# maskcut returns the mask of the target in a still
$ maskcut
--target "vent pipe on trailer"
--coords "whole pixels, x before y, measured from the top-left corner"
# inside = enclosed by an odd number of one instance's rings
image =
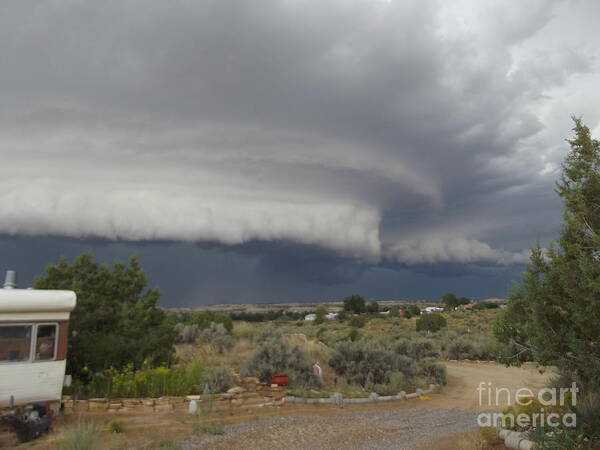
[[[8,270],[6,273],[5,281],[3,287],[5,289],[12,289],[16,287],[17,275],[16,271],[12,270]]]

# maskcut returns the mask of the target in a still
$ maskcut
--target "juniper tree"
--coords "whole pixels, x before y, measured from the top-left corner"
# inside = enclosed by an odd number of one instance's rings
[[[505,363],[520,364],[523,354],[530,353],[539,364],[557,366],[561,372],[575,377],[582,383],[596,390],[600,381],[600,143],[592,138],[589,130],[579,118],[574,118],[574,138],[567,141],[571,148],[563,164],[563,174],[557,185],[557,193],[564,201],[563,225],[558,241],[544,251],[539,245],[533,249],[529,264],[520,283],[512,290],[506,310],[495,326],[496,335],[506,344],[511,344],[513,351],[503,357]]]

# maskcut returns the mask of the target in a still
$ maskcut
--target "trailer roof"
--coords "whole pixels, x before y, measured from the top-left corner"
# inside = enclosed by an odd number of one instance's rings
[[[47,312],[52,313],[68,313],[72,311],[76,304],[76,295],[73,291],[61,290],[10,289],[4,289],[0,288],[0,313],[43,313]]]

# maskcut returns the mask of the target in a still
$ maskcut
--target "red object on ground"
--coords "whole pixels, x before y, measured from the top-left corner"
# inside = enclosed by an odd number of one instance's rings
[[[288,384],[288,375],[286,374],[273,374],[271,378],[271,384],[275,384],[283,386],[287,386]]]

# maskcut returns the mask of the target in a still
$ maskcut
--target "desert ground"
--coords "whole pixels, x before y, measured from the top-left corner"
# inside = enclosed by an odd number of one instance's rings
[[[417,399],[379,404],[349,405],[343,408],[327,405],[310,405],[286,404],[280,407],[258,409],[215,419],[224,424],[225,434],[216,436],[196,436],[191,432],[198,419],[181,413],[122,415],[126,422],[126,432],[120,435],[102,434],[102,448],[131,448],[138,449],[173,448],[164,443],[180,443],[180,448],[249,449],[373,449],[467,448],[477,426],[476,419],[478,412],[492,409],[501,410],[505,405],[492,406],[479,404],[477,388],[481,382],[492,382],[494,387],[504,387],[514,392],[520,388],[540,389],[549,379],[551,372],[537,369],[532,364],[518,368],[508,368],[495,363],[445,361],[448,372],[448,385],[439,392]],[[53,433],[33,443],[27,444],[22,448],[52,449],[56,438],[64,428],[81,419],[73,416],[60,418]],[[84,418],[105,421],[110,417],[105,413],[89,414]]]

